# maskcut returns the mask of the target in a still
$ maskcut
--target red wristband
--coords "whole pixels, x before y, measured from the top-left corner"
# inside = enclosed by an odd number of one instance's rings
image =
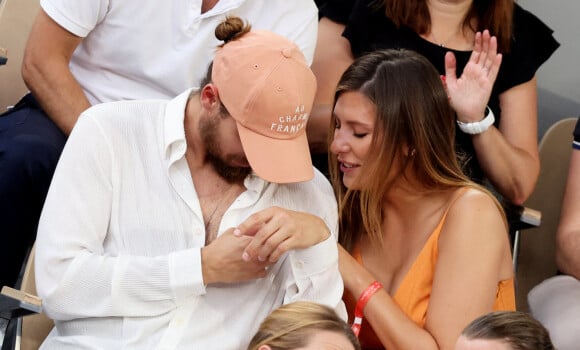
[[[352,327],[354,334],[358,337],[361,328],[362,322],[364,315],[363,311],[367,303],[370,299],[379,289],[383,288],[382,284],[378,281],[374,281],[363,291],[358,300],[355,308],[354,319]]]

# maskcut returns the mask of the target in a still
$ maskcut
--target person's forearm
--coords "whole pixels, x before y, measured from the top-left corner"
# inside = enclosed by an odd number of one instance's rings
[[[74,126],[80,114],[91,105],[80,86],[71,73],[66,62],[49,62],[39,65],[33,60],[25,60],[22,69],[22,74],[27,86],[51,119],[67,136]]]
[[[560,221],[556,235],[557,248],[556,253],[556,260],[558,268],[563,272],[580,280],[580,180],[580,150],[573,149],[571,154],[566,185],[562,202]]]
[[[537,92],[536,79],[532,78],[531,80],[511,88],[499,95],[499,106],[501,110],[501,117],[498,128],[492,126],[486,131],[471,138],[473,142],[479,163],[485,174],[500,194],[514,204],[521,205],[532,193],[539,175],[539,156],[537,134]],[[500,118],[500,110],[495,110],[496,116]]]
[[[509,144],[498,129],[492,126],[486,131],[472,137],[473,144],[481,167],[487,177],[495,187],[499,193],[515,204],[521,205],[531,194],[535,186],[539,173],[539,159],[530,154],[525,150],[517,148]]]
[[[364,317],[372,326],[376,334],[385,348],[402,350],[411,349],[439,349],[434,338],[430,333],[413,322],[400,308],[386,290],[381,288],[370,298],[363,311]],[[345,289],[349,291],[355,298],[359,298],[365,290],[376,278],[366,269],[362,266],[339,245],[339,252],[340,270],[344,283]],[[354,310],[349,310],[349,312],[354,312]]]
[[[364,309],[364,316],[368,322],[372,325],[373,329],[383,345],[389,349],[398,349],[402,350],[409,349],[440,349],[432,335],[426,330],[421,328],[410,319],[398,306],[393,299],[385,290],[381,289],[372,296]],[[369,272],[359,266],[342,264],[341,271],[344,281],[345,287],[352,295],[356,297],[360,296],[367,287],[373,282],[374,278]]]
[[[580,280],[580,230],[573,230],[575,231],[559,232],[558,231],[556,260],[559,270],[564,273],[572,276]]]
[[[49,116],[65,134],[69,135],[81,112],[88,108],[90,104],[80,86],[71,73],[69,63],[74,52],[83,39],[67,30],[58,24],[41,9],[38,14],[33,25],[27,42],[22,65],[22,76],[27,86],[39,102],[42,107]]]

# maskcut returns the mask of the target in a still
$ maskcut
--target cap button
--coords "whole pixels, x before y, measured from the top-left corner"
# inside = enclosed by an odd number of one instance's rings
[[[292,48],[284,48],[282,51],[282,55],[286,58],[291,58],[292,54]]]

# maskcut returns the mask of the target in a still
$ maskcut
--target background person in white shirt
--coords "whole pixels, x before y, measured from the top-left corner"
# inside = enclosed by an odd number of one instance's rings
[[[304,124],[308,119],[316,88],[316,80],[299,48],[289,40],[268,31],[248,31],[239,18],[231,18],[217,27],[215,35],[226,43],[218,51],[201,89],[186,91],[171,101],[159,100],[122,101],[97,105],[84,112],[73,130],[59,161],[40,220],[36,254],[37,287],[47,315],[55,320],[55,328],[44,343],[42,349],[244,349],[263,318],[284,303],[305,299],[330,306],[344,318],[345,312],[341,299],[343,287],[337,265],[337,207],[330,184],[311,164]]]

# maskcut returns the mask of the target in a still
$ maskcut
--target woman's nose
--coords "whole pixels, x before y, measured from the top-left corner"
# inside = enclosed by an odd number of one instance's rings
[[[334,137],[331,143],[330,147],[330,151],[335,154],[347,152],[349,150],[349,146],[344,134],[337,130],[336,130],[334,134]]]

